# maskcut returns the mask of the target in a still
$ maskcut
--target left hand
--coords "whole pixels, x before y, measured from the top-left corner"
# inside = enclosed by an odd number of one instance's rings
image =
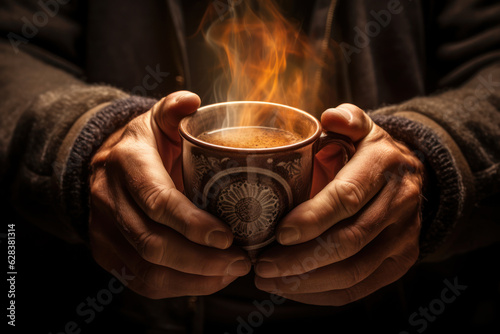
[[[333,177],[336,171],[329,152],[320,152],[317,157],[313,186],[314,197],[295,208],[281,221],[277,229],[277,239],[280,244],[261,255],[255,267],[256,274],[255,283],[258,288],[300,302],[319,305],[344,305],[364,297],[402,277],[417,260],[419,252],[419,237],[421,224],[420,207],[424,167],[421,161],[404,145],[394,140],[388,133],[378,126],[358,107],[347,103],[336,108],[327,110],[322,116],[322,124],[326,130],[346,135],[355,143],[356,152],[348,163]]]

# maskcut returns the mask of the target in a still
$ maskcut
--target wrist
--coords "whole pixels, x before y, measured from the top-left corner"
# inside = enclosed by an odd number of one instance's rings
[[[62,167],[59,175],[58,184],[60,196],[60,203],[63,210],[62,214],[72,225],[80,237],[86,242],[88,238],[87,234],[89,210],[89,182],[91,162],[94,155],[107,139],[114,137],[127,122],[150,109],[157,100],[138,97],[129,97],[101,104],[91,109],[75,123],[71,136],[67,137],[64,149],[60,151],[60,158],[59,162]]]
[[[435,255],[448,238],[457,223],[463,215],[466,198],[466,186],[460,165],[460,152],[454,149],[454,143],[445,130],[428,118],[415,112],[396,112],[392,115],[372,114],[371,118],[397,140],[404,142],[418,157],[425,167],[422,209],[422,226],[420,240],[421,255],[420,260]]]

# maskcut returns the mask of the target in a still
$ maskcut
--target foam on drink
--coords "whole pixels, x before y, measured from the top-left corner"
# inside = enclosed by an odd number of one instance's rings
[[[240,127],[226,128],[203,133],[197,137],[198,139],[215,145],[238,148],[266,148],[286,146],[292,144],[302,141],[304,139],[297,134],[281,129],[258,126],[249,126],[245,127]]]

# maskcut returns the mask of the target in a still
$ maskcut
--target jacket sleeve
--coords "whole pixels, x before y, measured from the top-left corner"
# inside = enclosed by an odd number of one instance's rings
[[[496,2],[469,2],[469,6],[460,1],[446,1],[441,3],[434,28],[442,32],[432,31],[439,37],[436,48],[431,50],[429,64],[439,76],[436,92],[424,97],[417,97],[398,105],[389,106],[371,112],[372,118],[396,138],[408,144],[423,161],[428,171],[423,207],[423,222],[421,238],[421,259],[438,260],[500,240],[499,208],[500,190],[500,20],[500,5]]]
[[[67,241],[78,242],[85,238],[85,230],[88,208],[88,164],[93,153],[109,134],[137,115],[148,110],[155,101],[147,98],[131,97],[123,91],[103,85],[90,85],[83,82],[75,48],[79,36],[78,20],[68,14],[69,8],[58,8],[58,13],[39,31],[30,30],[29,20],[44,9],[37,8],[34,1],[2,2],[0,8],[0,109],[0,169],[1,203],[5,210],[13,209],[27,220]]]

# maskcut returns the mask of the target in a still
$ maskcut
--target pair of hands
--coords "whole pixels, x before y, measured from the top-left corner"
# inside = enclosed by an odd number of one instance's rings
[[[290,212],[277,226],[278,245],[263,253],[255,265],[255,283],[258,288],[299,302],[321,305],[343,305],[359,299],[400,278],[416,261],[419,253],[420,211],[423,165],[405,146],[395,141],[360,109],[353,105],[345,104],[324,112],[321,119],[324,129],[350,137],[358,150],[344,168],[337,172],[338,162],[332,149],[327,147],[316,156],[313,184],[313,197]],[[133,120],[109,137],[92,159],[91,194],[90,240],[94,258],[105,270],[131,273],[135,278],[127,284],[134,291],[151,299],[212,294],[222,289],[239,277],[248,274],[251,268],[250,260],[240,248],[232,245],[232,233],[224,223],[193,205],[182,193],[181,152],[178,124],[182,118],[196,111],[200,104],[200,98],[191,92],[175,92],[161,100],[149,111]]]

